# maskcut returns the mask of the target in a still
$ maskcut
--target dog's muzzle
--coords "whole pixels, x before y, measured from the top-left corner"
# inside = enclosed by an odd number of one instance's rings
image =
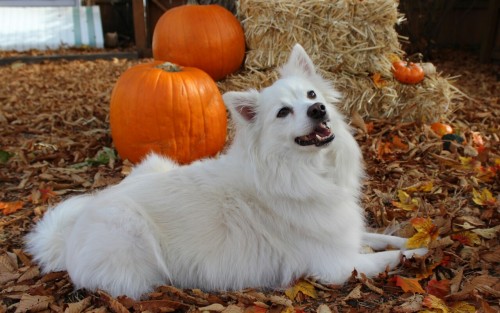
[[[310,106],[307,111],[307,115],[312,119],[318,121],[318,124],[311,133],[306,135],[300,136],[295,138],[296,143],[302,146],[307,146],[314,145],[319,147],[327,144],[331,142],[336,137],[333,133],[327,123],[329,122],[327,113],[326,108],[324,104],[318,102]]]
[[[309,134],[301,136],[295,138],[296,143],[302,146],[307,146],[314,145],[318,147],[325,145],[331,142],[335,137],[329,126],[327,124],[327,120],[323,122],[319,123],[317,127]]]

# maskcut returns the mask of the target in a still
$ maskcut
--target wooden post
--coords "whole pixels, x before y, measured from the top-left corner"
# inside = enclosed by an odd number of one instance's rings
[[[492,52],[495,46],[496,32],[498,31],[499,17],[500,5],[500,1],[496,0],[490,0],[488,7],[488,15],[487,20],[485,24],[484,34],[481,42],[480,57],[480,61],[484,63],[491,61]]]
[[[144,57],[148,55],[149,48],[147,42],[146,16],[146,12],[143,0],[133,0],[133,16],[134,28],[135,44],[138,50],[140,57]]]

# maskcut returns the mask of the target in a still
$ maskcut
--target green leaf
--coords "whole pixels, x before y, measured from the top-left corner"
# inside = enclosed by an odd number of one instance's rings
[[[0,163],[2,164],[6,164],[10,158],[14,156],[14,154],[3,150],[0,150]]]
[[[104,165],[108,164],[111,160],[116,159],[116,154],[114,150],[108,147],[103,147],[103,148],[97,155],[94,159],[87,159],[86,162],[90,165]]]

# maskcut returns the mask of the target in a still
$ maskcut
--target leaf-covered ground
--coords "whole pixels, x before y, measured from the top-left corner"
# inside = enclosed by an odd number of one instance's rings
[[[113,84],[124,70],[138,61],[63,61],[31,65],[16,63],[0,68],[0,312],[54,311],[59,312],[127,312],[132,311],[171,312],[202,311],[236,313],[321,312],[498,312],[500,295],[499,263],[500,259],[499,232],[500,108],[499,65],[479,64],[473,55],[447,51],[440,54],[441,59],[433,60],[438,70],[448,76],[460,75],[455,84],[470,97],[462,99],[460,109],[440,124],[414,123],[401,123],[398,118],[366,121],[367,133],[359,131],[356,137],[363,150],[368,174],[363,202],[369,226],[376,231],[390,231],[412,239],[413,244],[429,244],[430,254],[420,259],[405,260],[398,269],[374,279],[353,278],[343,286],[321,285],[306,278],[297,282],[287,290],[245,290],[237,292],[210,294],[197,290],[181,290],[168,286],[160,287],[146,299],[137,302],[126,298],[114,299],[105,293],[74,290],[66,272],[41,274],[38,268],[22,250],[22,237],[50,206],[67,196],[105,187],[121,180],[130,171],[130,164],[119,159],[112,148],[108,120],[108,105]],[[454,132],[441,138],[449,125]]]

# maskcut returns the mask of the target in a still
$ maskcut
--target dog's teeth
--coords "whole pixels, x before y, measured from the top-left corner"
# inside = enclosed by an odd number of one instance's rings
[[[317,134],[315,134],[315,136],[317,140],[321,140],[321,137]]]

